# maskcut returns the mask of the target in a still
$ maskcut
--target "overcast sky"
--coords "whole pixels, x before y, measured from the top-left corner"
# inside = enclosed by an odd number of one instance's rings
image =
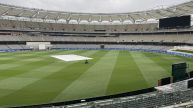
[[[50,10],[69,11],[78,12],[82,12],[101,13],[114,13],[129,12],[146,10],[153,9],[164,6],[165,7],[178,4],[184,2],[189,1],[191,0],[0,0],[0,3],[16,5],[26,7],[36,8]]]

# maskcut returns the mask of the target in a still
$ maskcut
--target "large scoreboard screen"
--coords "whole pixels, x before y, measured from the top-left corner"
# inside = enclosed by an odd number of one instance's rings
[[[187,16],[174,17],[161,19],[159,21],[159,28],[162,29],[166,29],[181,28],[190,27],[191,25],[191,15],[187,15]]]

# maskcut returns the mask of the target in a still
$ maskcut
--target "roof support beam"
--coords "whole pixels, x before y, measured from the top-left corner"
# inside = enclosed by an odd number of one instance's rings
[[[193,6],[189,7],[191,6],[188,6],[184,7],[189,9],[184,9],[186,13],[187,12],[193,12]],[[182,9],[181,7],[180,9]]]
[[[59,20],[60,18],[60,14],[58,14],[55,19],[55,20]]]
[[[81,21],[80,16],[77,20],[77,22],[79,25]]]
[[[189,12],[191,10],[188,10],[180,8],[176,8],[177,14],[176,12],[176,16],[180,16],[186,13],[183,12]]]
[[[71,19],[71,14],[69,13],[69,14],[67,17],[66,22],[68,25]]]
[[[68,15],[66,20],[71,20],[71,14]]]
[[[38,10],[37,12],[30,17],[35,18],[39,13],[39,11]]]
[[[185,5],[188,7],[193,8],[192,4],[190,5]]]
[[[134,24],[135,23],[135,19],[130,15],[128,15],[129,20]]]
[[[157,11],[156,13],[161,16],[163,17],[161,18],[165,17],[169,17],[168,16],[164,14],[160,11]]]
[[[137,15],[140,20],[147,21],[149,19],[146,18],[144,18],[146,17],[141,14],[137,14]]]
[[[4,11],[1,15],[3,16],[7,14],[8,14],[11,9],[9,8],[8,10]]]
[[[46,19],[47,18],[49,14],[48,14],[42,19]]]
[[[152,17],[150,18],[152,19],[157,19],[155,15],[154,17],[154,15],[147,12],[146,14],[145,12],[146,16]]]
[[[109,18],[109,22],[113,22],[113,20],[111,16]]]
[[[92,16],[90,15],[88,19],[88,22],[92,22]]]
[[[102,22],[102,16],[100,16],[98,21],[101,22]]]
[[[152,12],[154,13],[147,13],[150,14],[153,16],[155,16],[155,19],[159,19],[164,17],[166,16],[161,16],[163,15],[156,12]]]
[[[16,15],[17,17],[22,16],[25,11],[26,10],[23,11]]]

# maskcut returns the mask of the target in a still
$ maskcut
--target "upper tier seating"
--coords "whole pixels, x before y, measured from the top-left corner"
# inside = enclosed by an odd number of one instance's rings
[[[110,26],[104,25],[94,25],[76,24],[70,24],[52,23],[36,22],[24,21],[20,21],[8,20],[0,19],[0,29],[8,29],[25,30],[33,30],[50,31],[57,31],[74,32],[100,32],[100,29],[101,30],[105,32],[138,32],[155,31],[157,28],[158,23],[144,24],[138,24],[120,25],[108,25]],[[99,31],[97,31],[98,29]]]
[[[94,37],[72,36],[46,36],[42,35],[36,36],[31,36],[24,34],[22,35],[0,35],[0,41],[34,41],[38,41],[40,42],[45,41],[49,41],[53,42],[57,41],[64,42],[119,42],[117,43],[122,42],[169,42],[174,43],[172,42],[179,43],[193,43],[193,36],[192,34],[176,35],[127,35],[116,37]]]

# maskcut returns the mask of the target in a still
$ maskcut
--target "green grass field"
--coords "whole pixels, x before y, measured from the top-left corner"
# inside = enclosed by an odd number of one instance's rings
[[[138,90],[150,87],[157,86],[157,80],[171,75],[171,64],[179,62],[188,62],[191,70],[193,70],[193,59],[177,56],[161,54],[139,52],[117,51],[89,51],[77,50],[75,51],[56,51],[34,52],[24,52],[4,53],[0,53],[0,107],[7,107],[25,105],[40,104],[54,102],[60,102],[78,99],[102,96],[121,93]],[[63,61],[50,57],[52,55],[57,55],[66,54],[75,54],[90,57],[95,59],[89,60],[89,64],[84,64],[84,61],[68,62]]]

